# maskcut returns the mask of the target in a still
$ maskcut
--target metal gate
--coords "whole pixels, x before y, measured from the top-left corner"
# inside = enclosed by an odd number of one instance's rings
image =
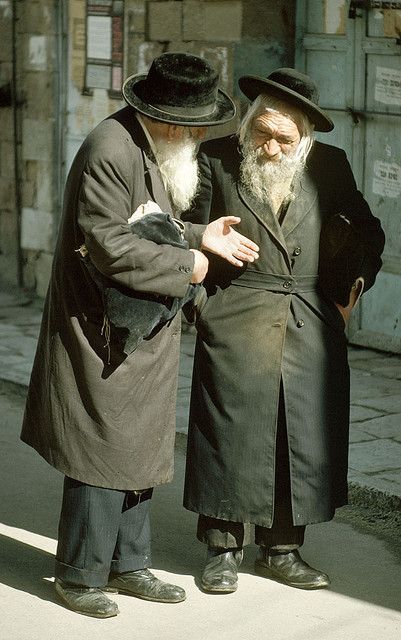
[[[320,105],[333,119],[335,126],[333,133],[316,135],[321,141],[340,146],[347,152],[358,186],[368,201],[375,215],[379,217],[386,234],[386,245],[383,258],[383,266],[374,288],[365,295],[354,312],[349,327],[349,338],[352,343],[401,354],[401,2],[378,2],[371,0],[297,0],[296,66],[313,77],[317,81],[320,91]]]

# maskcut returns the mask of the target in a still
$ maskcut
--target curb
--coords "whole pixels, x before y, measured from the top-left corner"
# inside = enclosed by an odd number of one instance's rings
[[[401,497],[369,486],[360,484],[354,481],[350,481],[348,484],[349,500],[353,505],[368,508],[379,509],[382,513],[386,512],[390,514],[399,511],[401,515]]]

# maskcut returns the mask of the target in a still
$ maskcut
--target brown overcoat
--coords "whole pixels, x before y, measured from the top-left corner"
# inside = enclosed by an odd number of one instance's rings
[[[294,182],[294,196],[283,219],[279,219],[268,207],[257,202],[240,185],[239,170],[241,160],[236,136],[207,142],[201,148],[202,189],[196,207],[185,217],[193,222],[205,222],[222,215],[238,215],[242,221],[236,228],[259,245],[260,259],[239,271],[211,255],[206,282],[207,300],[197,322],[197,339],[191,402],[184,504],[190,510],[220,519],[271,526],[274,507],[275,481],[275,447],[280,384],[283,386],[289,449],[293,515],[294,525],[301,525],[331,519],[334,509],[347,501],[347,469],[349,413],[349,375],[344,321],[335,304],[324,296],[317,284],[320,230],[324,221],[334,214],[345,214],[351,218],[365,246],[366,256],[361,273],[369,289],[381,264],[380,255],[383,249],[383,231],[357,188],[344,152],[332,146],[315,143],[304,171]]]
[[[180,317],[176,317],[147,340],[142,341],[134,353],[126,357],[105,326],[102,298],[82,263],[78,249],[84,242],[97,269],[117,284],[142,292],[153,292],[164,296],[183,297],[191,280],[194,257],[190,251],[141,239],[131,233],[127,220],[136,208],[150,199],[156,202],[164,212],[172,212],[156,163],[152,161],[145,136],[131,108],[126,107],[98,125],[83,143],[73,163],[66,185],[63,215],[54,260],[52,273],[28,395],[21,438],[63,474],[92,485],[123,490],[140,490],[170,481],[173,473],[176,393],[179,357]],[[186,238],[192,248],[198,248],[205,227],[187,223]]]

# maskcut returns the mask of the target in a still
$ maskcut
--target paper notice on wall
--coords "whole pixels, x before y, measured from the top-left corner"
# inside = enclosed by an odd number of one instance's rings
[[[393,9],[385,9],[383,12],[384,21],[383,19],[383,31],[385,37],[398,38],[401,36],[401,11]]]
[[[37,36],[32,34],[29,39],[29,66],[31,70],[40,71],[46,70],[47,54],[47,41],[46,36],[42,35]]]
[[[346,22],[347,0],[325,0],[324,27],[324,33],[329,34],[346,34]]]
[[[380,160],[376,160],[373,167],[374,173],[372,190],[375,194],[391,198],[396,198],[401,195],[401,166],[396,163],[390,163]]]
[[[103,16],[93,16],[89,15],[87,21],[87,57],[92,59],[111,60],[112,42],[112,21],[111,17]]]
[[[378,102],[389,105],[401,105],[401,71],[395,69],[376,66],[375,100]]]

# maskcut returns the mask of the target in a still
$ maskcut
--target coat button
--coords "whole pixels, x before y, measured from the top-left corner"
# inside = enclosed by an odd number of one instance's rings
[[[292,287],[292,282],[288,280],[286,281],[284,281],[283,286],[286,289],[288,289]]]
[[[296,323],[296,325],[298,328],[302,328],[305,324],[304,320],[303,319],[299,319]]]
[[[301,247],[297,246],[293,251],[293,255],[296,256],[300,255],[301,253]]]

